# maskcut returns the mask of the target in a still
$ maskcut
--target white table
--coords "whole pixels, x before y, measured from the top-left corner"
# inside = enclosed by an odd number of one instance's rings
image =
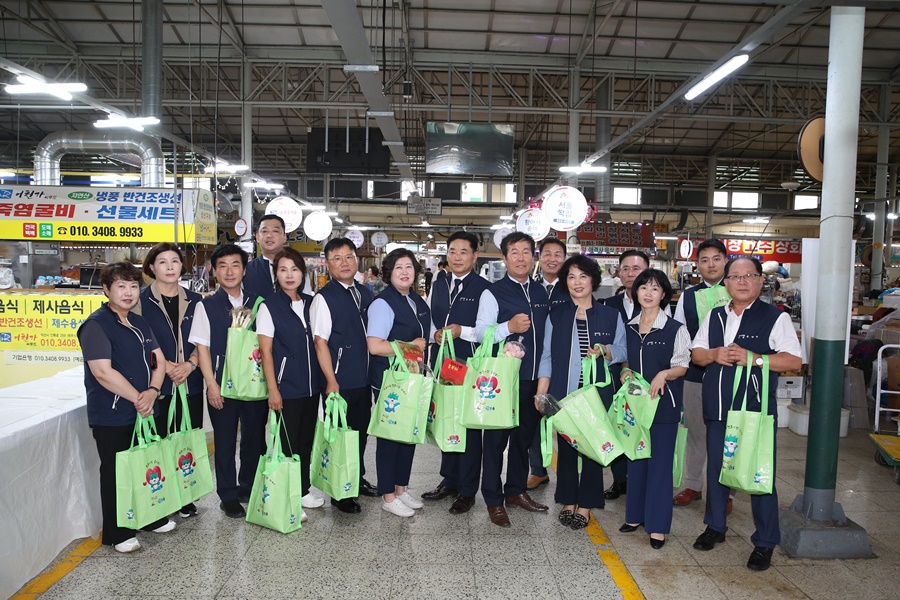
[[[82,366],[48,378],[0,390],[0,540],[0,598],[7,598],[46,567],[66,545],[75,539],[99,536],[102,522],[99,493],[99,457],[88,425]]]

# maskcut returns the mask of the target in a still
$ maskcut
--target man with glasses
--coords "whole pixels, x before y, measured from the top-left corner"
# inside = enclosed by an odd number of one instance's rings
[[[757,259],[748,257],[733,260],[726,264],[724,271],[725,286],[732,299],[728,305],[713,309],[702,322],[692,345],[692,361],[706,371],[702,384],[703,411],[706,422],[707,466],[706,530],[698,537],[693,546],[697,550],[708,551],[726,539],[726,505],[730,490],[717,481],[722,467],[727,413],[735,403],[743,403],[744,392],[740,387],[735,395],[733,387],[738,365],[750,369],[751,379],[756,382],[746,393],[747,411],[761,410],[760,397],[763,355],[768,356],[770,373],[768,384],[768,414],[776,415],[777,406],[776,393],[778,373],[801,368],[800,345],[789,315],[758,299],[763,286],[762,265]],[[770,566],[773,549],[780,541],[778,497],[773,483],[772,493],[751,495],[751,506],[756,531],[750,536],[754,547],[747,564],[748,568],[759,571],[765,570]]]
[[[347,238],[334,238],[325,245],[324,254],[331,279],[313,298],[310,309],[315,348],[319,364],[326,380],[325,395],[337,391],[347,402],[347,423],[350,428],[359,432],[360,492],[366,496],[378,496],[376,488],[364,478],[365,473],[364,460],[368,426],[371,415],[372,393],[367,380],[369,357],[366,340],[368,321],[367,311],[374,298],[372,291],[355,281],[358,265],[355,244]],[[359,513],[361,509],[356,497],[330,501],[333,505],[344,513]]]
[[[721,240],[711,239],[702,242],[698,247],[697,256],[698,271],[704,281],[683,291],[676,308],[674,318],[685,325],[692,338],[696,337],[701,322],[712,309],[727,304],[730,298],[724,285],[724,268],[727,261],[727,251]],[[673,505],[684,506],[702,499],[702,479],[706,458],[706,428],[703,417],[702,404],[702,385],[704,369],[692,363],[685,377],[683,396],[684,423],[688,430],[688,436],[684,463],[683,490],[673,497]],[[726,513],[731,513],[732,499],[728,499]]]

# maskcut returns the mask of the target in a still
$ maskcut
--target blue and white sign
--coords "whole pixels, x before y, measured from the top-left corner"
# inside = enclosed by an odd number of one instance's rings
[[[587,215],[588,207],[585,197],[578,189],[570,186],[556,186],[550,190],[543,200],[542,209],[552,228],[558,231],[572,231],[583,224]]]
[[[547,236],[551,228],[550,221],[541,209],[534,208],[523,211],[516,221],[516,230],[528,234],[536,241],[541,240]]]

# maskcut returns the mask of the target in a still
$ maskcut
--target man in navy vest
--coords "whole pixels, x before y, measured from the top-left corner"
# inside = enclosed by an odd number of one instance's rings
[[[703,369],[692,363],[684,380],[684,423],[688,430],[688,437],[684,463],[683,490],[673,497],[673,505],[683,506],[702,499],[702,480],[706,457],[706,427],[703,419],[702,402],[702,385]],[[686,326],[692,339],[697,335],[701,320],[698,310],[697,295],[718,286],[724,291],[724,268],[727,261],[727,250],[720,240],[710,239],[702,242],[697,249],[697,263],[702,282],[685,290],[682,294],[676,308],[674,318]],[[733,504],[729,497],[728,508]]]
[[[282,248],[287,241],[285,222],[282,217],[274,214],[267,214],[260,219],[256,235],[256,239],[261,255],[248,262],[243,285],[244,289],[248,294],[260,296],[266,299],[275,293],[275,280],[273,264],[274,257]],[[312,291],[309,276],[307,276],[302,287],[302,293],[312,295]]]
[[[567,297],[566,288],[559,280],[559,271],[567,257],[565,243],[557,237],[547,237],[539,243],[539,260],[541,275],[535,279],[547,290],[551,307],[565,302]],[[549,483],[549,475],[543,464],[540,448],[540,432],[538,428],[529,449],[530,474],[526,486],[528,490],[533,490],[542,485]]]
[[[494,342],[518,341],[525,346],[525,353],[519,372],[519,426],[513,429],[485,430],[483,436],[483,465],[482,490],[491,522],[505,528],[511,525],[503,502],[508,506],[517,506],[531,512],[546,512],[549,508],[532,500],[526,490],[528,471],[528,448],[532,441],[540,416],[534,406],[534,398],[537,388],[537,371],[543,347],[545,325],[549,310],[549,298],[545,288],[530,278],[534,262],[535,242],[531,236],[521,232],[513,232],[501,241],[501,250],[508,274],[481,294],[476,322],[476,331],[479,339],[483,339],[487,328],[495,324]],[[503,454],[509,443],[506,486],[502,486],[501,477]]]
[[[324,254],[331,279],[312,300],[311,307],[312,332],[319,365],[326,379],[325,395],[338,391],[347,403],[347,421],[350,428],[359,432],[360,492],[367,496],[377,496],[377,489],[365,479],[364,457],[367,438],[366,432],[371,415],[372,395],[367,379],[369,356],[366,343],[366,332],[368,324],[368,307],[375,298],[371,290],[355,281],[358,265],[355,244],[347,238],[334,238],[325,245]],[[361,509],[356,497],[330,501],[333,505],[344,513],[359,513]]]
[[[768,385],[768,414],[777,415],[776,393],[778,373],[801,368],[800,345],[789,315],[758,299],[763,285],[762,266],[756,258],[737,258],[725,265],[725,285],[732,299],[729,305],[713,309],[702,322],[693,343],[692,361],[706,370],[703,380],[703,411],[706,422],[707,466],[706,530],[698,537],[693,546],[696,550],[709,551],[726,539],[726,505],[730,490],[719,483],[718,478],[722,467],[727,413],[735,404],[742,405],[745,384],[741,383],[735,395],[733,387],[738,365],[750,369],[750,375],[756,383],[747,390],[747,411],[761,411],[760,401],[763,355],[768,355],[770,373]],[[756,531],[750,536],[754,547],[747,564],[749,569],[761,571],[769,568],[773,549],[780,541],[780,535],[777,493],[773,484],[772,494],[751,495],[751,506]],[[774,482],[777,473],[773,471],[771,475]]]
[[[229,518],[243,518],[246,514],[241,502],[248,502],[260,455],[260,449],[265,447],[265,429],[268,406],[266,400],[246,401],[224,398],[221,394],[221,384],[226,352],[227,333],[232,324],[231,309],[239,307],[253,308],[258,296],[243,291],[242,286],[248,260],[248,254],[234,243],[217,247],[210,258],[219,287],[216,293],[203,299],[196,307],[189,339],[197,348],[201,372],[206,383],[210,419],[214,430],[216,482],[221,508]],[[238,423],[241,431],[240,472],[236,473],[235,455],[237,443]]]
[[[451,275],[435,278],[428,300],[432,319],[431,338],[436,344],[440,344],[445,329],[452,335],[456,360],[464,364],[477,348],[476,321],[480,297],[490,285],[488,281],[480,277],[474,270],[478,257],[478,238],[472,233],[458,230],[447,239],[447,254]],[[465,453],[446,452],[442,454],[440,473],[444,478],[436,489],[421,495],[424,500],[439,500],[452,495],[457,496],[449,510],[452,515],[468,512],[474,504],[481,470],[482,449],[481,430],[468,430]],[[434,346],[430,355],[436,357],[438,350]],[[438,373],[442,365],[435,364],[433,369]]]

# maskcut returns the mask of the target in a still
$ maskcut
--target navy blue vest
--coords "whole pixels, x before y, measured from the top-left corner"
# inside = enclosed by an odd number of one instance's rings
[[[550,350],[552,370],[549,392],[558,400],[562,399],[577,382],[569,382],[572,340],[575,333],[575,322],[577,306],[570,300],[552,307],[549,318],[553,328],[553,336]],[[590,346],[597,344],[609,345],[614,342],[619,316],[614,309],[604,306],[595,300],[591,308],[586,311],[587,324]],[[607,409],[612,404],[614,392],[618,387],[618,381],[612,379],[608,387],[596,388]],[[602,370],[602,357],[598,357],[598,379],[602,380],[605,375]]]
[[[759,354],[770,354],[776,352],[769,344],[769,336],[782,312],[777,308],[758,299],[742,313],[741,321],[734,343],[743,348]],[[703,378],[703,397],[704,419],[724,421],[727,416],[727,412],[733,404],[733,383],[737,367],[726,367],[714,362],[706,367]],[[724,347],[726,319],[726,307],[719,307],[710,312],[709,335],[709,349]],[[759,412],[761,406],[759,396],[762,390],[762,369],[753,365],[751,372],[751,387],[749,391],[747,410]],[[775,415],[777,411],[776,391],[779,373],[770,370],[769,385],[768,414]],[[742,401],[744,393],[746,372],[745,370],[736,397]]]
[[[152,329],[141,316],[133,313],[128,316],[130,327],[122,323],[118,315],[109,308],[108,303],[104,303],[85,320],[100,324],[111,345],[111,360],[112,368],[124,376],[138,392],[147,391],[151,380],[150,357],[155,338]],[[107,390],[94,376],[87,364],[84,364],[84,383],[86,391],[88,420],[90,426],[119,426],[134,425],[137,413],[133,403]],[[76,331],[80,340],[83,325]],[[153,406],[156,413],[158,405]]]
[[[648,384],[660,371],[671,368],[671,360],[674,354],[676,334],[683,325],[668,316],[666,324],[662,329],[652,329],[643,339],[639,331],[639,323],[626,324],[626,332],[628,352],[628,367],[641,374]],[[683,377],[672,381],[667,381],[665,388],[660,396],[654,423],[676,423],[680,422],[683,397]]]
[[[274,367],[279,389],[283,398],[293,399],[310,397],[319,394],[322,388],[322,374],[317,360],[311,331],[293,310],[290,297],[283,290],[279,290],[263,302],[270,314],[275,325],[275,334],[273,338],[273,350]],[[300,297],[304,303],[304,316],[307,324],[311,323],[310,312],[311,296],[301,293]]]
[[[262,256],[260,256],[249,261],[246,267],[246,272],[243,281],[243,287],[245,295],[258,296],[268,299],[275,291],[275,286],[269,265],[269,261]]]
[[[686,324],[692,340],[699,330],[700,322],[697,313],[696,299],[695,295],[697,291],[707,289],[711,287],[704,281],[697,285],[689,288],[683,292],[682,299]],[[702,381],[704,369],[691,362],[685,380],[698,383]],[[717,285],[723,285],[723,282]]]
[[[164,355],[166,360],[175,362],[177,358],[177,346],[167,311],[152,294],[149,285],[140,292],[142,316],[150,326]],[[188,302],[184,317],[179,326],[179,332],[182,344],[183,354],[183,359],[188,360],[195,348],[194,344],[188,341],[193,320],[193,316],[197,304],[203,298],[198,294],[190,290],[185,290]],[[188,393],[202,393],[203,383],[201,370],[197,368],[187,377],[186,386]],[[175,389],[174,382],[167,376],[163,384],[161,393],[165,395],[172,395]]]
[[[569,295],[565,283],[558,277],[549,296],[549,303],[551,308],[559,304],[563,304],[569,299]],[[543,277],[537,277],[534,281],[546,289],[545,285],[543,282]]]
[[[412,299],[416,307],[415,313],[409,303],[407,297],[399,293],[392,285],[388,285],[377,297],[387,302],[394,314],[394,318],[392,328],[388,334],[387,341],[400,341],[409,342],[418,338],[427,338],[430,331],[430,310],[427,304],[418,294],[412,292],[407,296]],[[372,356],[370,361],[369,374],[370,385],[377,388],[381,387],[384,372],[389,366],[389,357],[377,356]]]
[[[368,322],[368,307],[374,299],[373,292],[366,287],[354,282],[354,286],[360,294],[360,305],[358,309],[350,291],[339,282],[333,279],[319,290],[329,309],[332,319],[332,328],[328,341],[328,345],[335,374],[339,385],[344,389],[353,389],[362,388],[368,385],[368,371],[370,359],[367,346],[366,333]]]
[[[210,326],[210,353],[216,380],[220,385],[224,366],[227,338],[227,332],[232,323],[231,311],[233,307],[225,290],[221,288],[213,295],[202,300]],[[244,289],[244,306],[252,310],[257,298]]]
[[[549,298],[544,287],[528,278],[528,295],[526,296],[523,285],[506,276],[489,287],[498,304],[497,323],[504,323],[521,313],[530,316],[531,328],[524,333],[512,333],[507,337],[507,341],[520,341],[526,349],[519,373],[521,381],[532,381],[537,379],[537,370],[542,352],[547,317],[549,313]]]
[[[633,308],[633,314],[629,317],[626,312],[624,305],[625,292],[607,298],[603,303],[607,306],[616,309],[620,314],[623,320],[623,323],[627,324],[632,319],[641,313],[641,307],[639,303],[635,302]]]
[[[453,283],[452,276],[436,278],[433,284],[431,292],[431,317],[435,327],[439,330],[448,325],[453,324],[470,327],[475,327],[480,297],[484,290],[490,287],[490,283],[473,271],[463,278],[462,288],[452,305],[450,299]],[[457,360],[463,363],[474,354],[478,344],[464,340],[456,337],[453,341]],[[436,343],[431,355],[436,358],[438,349]]]

